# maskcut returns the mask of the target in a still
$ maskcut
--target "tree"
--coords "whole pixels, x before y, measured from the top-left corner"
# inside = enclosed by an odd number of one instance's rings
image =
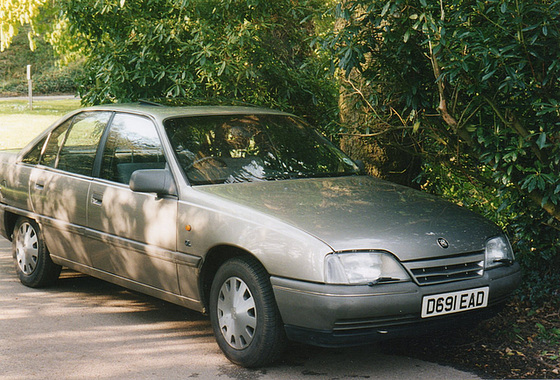
[[[183,97],[200,99],[233,98],[250,103],[272,106],[293,111],[307,116],[314,122],[325,125],[336,112],[336,86],[321,63],[319,53],[311,48],[309,40],[315,36],[318,19],[314,17],[321,2],[314,0],[293,1],[289,0],[268,1],[262,0],[191,1],[153,0],[108,0],[103,2],[92,0],[69,0],[63,3],[64,14],[68,21],[70,35],[80,35],[85,42],[86,68],[87,75],[82,82],[81,96],[88,103],[102,103],[116,101],[132,101],[141,98],[166,97]]]
[[[493,169],[493,180],[530,200],[560,222],[560,179],[558,172],[560,157],[560,66],[559,62],[560,2],[544,0],[525,2],[502,0],[459,0],[435,3],[424,0],[406,0],[372,1],[352,0],[338,6],[339,16],[345,20],[345,26],[330,37],[329,46],[335,50],[337,62],[347,75],[357,69],[376,90],[364,101],[377,111],[376,117],[390,129],[400,128],[416,134],[417,139],[431,139],[431,144],[423,144],[426,159],[440,162],[455,168],[464,161],[473,169],[486,164]],[[472,171],[472,175],[485,183],[489,179]]]
[[[33,36],[35,32],[34,27],[34,21],[39,12],[39,8],[42,7],[46,0],[3,0],[0,4],[0,51],[4,51],[10,44],[14,36],[17,35],[20,26],[30,25],[30,29],[28,32],[28,37],[30,45],[30,49],[34,50],[35,46]]]
[[[364,139],[398,133],[409,136],[414,142],[411,152],[420,155],[424,164],[424,186],[449,196],[460,203],[472,204],[475,197],[482,201],[487,215],[498,221],[505,221],[516,241],[527,267],[538,263],[539,276],[553,276],[557,287],[559,276],[550,269],[560,262],[560,47],[560,2],[555,0],[516,1],[510,0],[452,0],[448,1],[406,0],[347,0],[339,2],[336,10],[340,25],[324,42],[358,101],[357,112],[367,115],[376,127],[375,131],[357,130]]]

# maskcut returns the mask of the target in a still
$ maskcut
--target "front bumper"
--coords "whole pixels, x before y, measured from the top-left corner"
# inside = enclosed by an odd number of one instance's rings
[[[342,346],[357,345],[404,335],[422,334],[446,325],[456,325],[465,320],[477,321],[492,316],[503,306],[508,297],[519,284],[521,279],[519,263],[508,267],[501,267],[487,271],[480,278],[435,285],[420,286],[413,282],[358,286],[328,285],[305,282],[271,276],[271,280],[278,305],[289,339],[320,346]],[[427,295],[437,294],[477,288],[489,286],[489,300],[486,308],[423,319],[421,317],[422,298]]]

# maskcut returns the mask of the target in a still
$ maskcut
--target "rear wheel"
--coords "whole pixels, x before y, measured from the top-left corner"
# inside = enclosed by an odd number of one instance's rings
[[[218,344],[228,359],[234,363],[246,367],[258,367],[272,363],[280,357],[286,345],[286,338],[282,322],[275,301],[267,272],[255,259],[248,257],[238,257],[227,261],[219,268],[212,285],[210,303],[210,315],[212,325]]]
[[[16,270],[21,283],[27,286],[35,288],[51,285],[59,276],[61,270],[61,266],[54,264],[51,259],[39,227],[35,221],[25,218],[20,218],[16,223],[14,231],[12,244]]]

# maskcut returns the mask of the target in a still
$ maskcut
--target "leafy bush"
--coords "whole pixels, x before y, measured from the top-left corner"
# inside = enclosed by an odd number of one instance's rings
[[[527,2],[508,0],[459,0],[432,2],[424,0],[391,0],[385,1],[347,0],[338,2],[336,12],[341,24],[323,43],[331,51],[335,62],[361,98],[358,109],[376,119],[377,135],[395,132],[408,135],[415,143],[415,153],[421,156],[426,170],[423,175],[424,187],[479,210],[507,228],[512,237],[527,278],[525,297],[537,301],[547,290],[558,289],[560,283],[554,270],[560,261],[560,52],[558,45],[560,34],[560,0],[538,0]]]
[[[77,79],[83,75],[82,61],[72,62],[65,66],[59,67],[53,67],[52,69],[37,75],[34,79],[34,93],[45,94],[62,93],[73,94],[77,92]]]
[[[518,198],[515,193],[495,187],[491,181],[492,171],[486,167],[480,167],[476,177],[469,175],[468,169],[450,171],[446,165],[435,165],[426,161],[422,175],[416,180],[421,183],[424,190],[443,196],[453,202],[468,208],[495,222],[505,230],[509,236],[516,256],[516,260],[520,263],[523,273],[523,283],[517,294],[520,300],[532,306],[538,306],[550,301],[560,306],[560,255],[558,251],[560,244],[560,235],[551,217],[542,210],[534,207],[529,201]],[[486,177],[486,181],[482,182],[478,179]]]
[[[82,62],[73,62],[64,66],[59,66],[57,58],[51,46],[39,36],[35,38],[36,47],[34,51],[29,50],[29,43],[24,28],[14,39],[10,47],[5,51],[0,53],[0,87],[0,94],[5,96],[26,95],[28,91],[27,74],[26,65],[32,64],[33,90],[35,94],[69,93],[73,94],[77,92],[76,80],[82,71]]]
[[[317,26],[316,17],[322,2],[317,0],[305,0],[296,2],[289,0],[165,1],[143,0],[113,0],[101,2],[93,0],[71,0],[63,4],[72,35],[83,36],[84,45],[83,50],[86,58],[84,75],[81,79],[80,93],[86,104],[132,101],[142,98],[167,97],[182,97],[200,99],[231,98],[250,103],[293,111],[308,118],[311,122],[324,126],[332,121],[337,109],[337,92],[335,82],[324,67],[320,54],[311,48],[310,39],[314,37]]]

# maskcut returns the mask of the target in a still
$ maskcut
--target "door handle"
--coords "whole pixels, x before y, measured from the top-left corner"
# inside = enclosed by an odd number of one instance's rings
[[[40,183],[35,183],[35,188],[38,190],[43,190],[44,188],[44,184]]]
[[[103,196],[102,194],[98,194],[94,193],[91,198],[91,203],[95,205],[102,205],[102,200]]]

